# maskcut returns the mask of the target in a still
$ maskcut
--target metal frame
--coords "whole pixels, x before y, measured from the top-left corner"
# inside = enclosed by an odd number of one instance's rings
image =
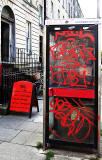
[[[95,112],[98,117],[99,113],[99,109],[97,108],[100,108],[100,104],[98,104],[98,102],[100,98],[98,96],[98,91],[100,91],[98,84],[98,79],[99,81],[98,74],[98,69],[99,65],[98,60],[99,56],[98,58],[98,25],[93,23],[89,24],[74,24],[76,23],[67,25],[69,24],[64,24],[64,26],[61,22],[62,25],[55,24],[47,25],[46,24],[44,34],[45,38],[44,45],[46,45],[46,48],[44,48],[44,57],[46,57],[46,61],[44,62],[45,66],[44,67],[44,71],[46,79],[44,80],[45,84],[44,89],[44,136],[43,134],[44,149],[46,149],[48,144],[55,144],[57,142],[59,144],[63,144],[69,146],[69,145],[78,146],[83,145],[84,147],[88,147],[96,149],[98,152],[99,148],[98,130],[100,128],[99,126],[99,122],[97,119],[96,122],[95,121],[97,127],[95,133],[95,143],[94,145],[90,144],[81,143],[67,142],[62,141],[58,140],[50,140],[49,137],[49,127],[46,122],[50,121],[49,120],[49,114],[48,116],[49,107],[49,95],[48,91],[49,87],[49,42],[49,33],[52,31],[58,31],[53,29],[56,28],[61,28],[61,31],[64,30],[68,29],[69,26],[75,26],[75,28],[79,29],[84,26],[85,27],[89,26],[93,28],[91,29],[95,31],[95,54],[97,61],[96,59],[95,66],[95,84],[96,82],[95,89],[95,106],[98,106],[95,108]]]

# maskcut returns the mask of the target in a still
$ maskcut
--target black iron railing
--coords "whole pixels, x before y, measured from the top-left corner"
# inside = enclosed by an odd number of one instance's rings
[[[39,55],[32,52],[29,54],[25,52],[27,51],[23,48],[16,48],[16,53],[14,58],[10,57],[9,56],[8,61],[2,61],[0,64],[0,104],[3,105],[8,105],[9,99],[12,91],[12,87],[14,82],[22,80],[27,81],[28,81],[32,82],[36,84],[36,86],[40,88],[40,92],[38,93],[42,93],[41,88],[42,90],[43,81],[40,79],[36,79],[35,76],[36,73],[40,75],[39,78],[42,78],[43,74],[43,66],[41,62],[38,60],[41,60],[42,57],[39,57]]]

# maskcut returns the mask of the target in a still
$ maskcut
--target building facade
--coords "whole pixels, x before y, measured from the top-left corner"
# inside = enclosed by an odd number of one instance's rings
[[[36,6],[36,1],[26,0],[1,0],[0,3],[0,15],[1,13],[0,19],[1,23],[0,24],[0,48],[1,48],[0,52],[0,56],[2,61],[8,61],[9,57],[11,57],[11,59],[15,58],[16,54],[15,51],[15,47],[18,48],[24,48],[26,53],[29,55],[32,51],[36,54],[40,53],[39,52],[39,43],[38,45],[39,37],[39,15],[38,10]]]

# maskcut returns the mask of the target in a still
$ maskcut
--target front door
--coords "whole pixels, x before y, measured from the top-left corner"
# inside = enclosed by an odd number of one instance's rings
[[[7,23],[2,21],[1,24],[1,59],[2,61],[6,61],[6,63],[9,59],[9,23]]]

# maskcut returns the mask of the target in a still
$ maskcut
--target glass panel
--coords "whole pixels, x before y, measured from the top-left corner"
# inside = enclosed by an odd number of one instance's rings
[[[69,10],[69,19],[70,17],[70,3],[68,4]]]
[[[42,24],[42,15],[43,11],[42,6],[39,6],[39,23]]]
[[[95,54],[94,31],[86,30],[74,31],[68,30],[70,31],[61,31],[53,33],[53,31],[50,35],[50,81],[50,87],[54,87],[81,88],[94,89],[95,85],[95,59],[96,61]]]
[[[26,0],[30,3],[32,1],[30,0]]]
[[[63,2],[62,5],[64,8],[64,0],[61,2]]]
[[[59,97],[50,97],[50,102],[49,121],[49,128],[50,132],[49,137],[51,139],[56,139],[64,141],[80,143],[94,144],[95,132],[95,122],[94,124],[95,117],[93,105],[93,100],[91,99],[84,99]]]
[[[50,32],[50,36],[49,47],[50,51],[49,60],[49,131],[50,129],[49,138],[52,139],[56,139],[71,142],[94,144],[95,138],[95,128],[96,130],[95,121],[96,116],[95,113],[95,60],[96,62],[95,53],[95,35],[94,30],[90,30],[89,27],[84,27],[80,30],[69,30]],[[74,26],[70,26],[69,28],[74,28]]]
[[[58,18],[60,18],[60,11],[58,9]]]
[[[30,53],[31,49],[31,23],[29,22],[27,22],[27,32],[26,45],[26,49],[27,53]]]

